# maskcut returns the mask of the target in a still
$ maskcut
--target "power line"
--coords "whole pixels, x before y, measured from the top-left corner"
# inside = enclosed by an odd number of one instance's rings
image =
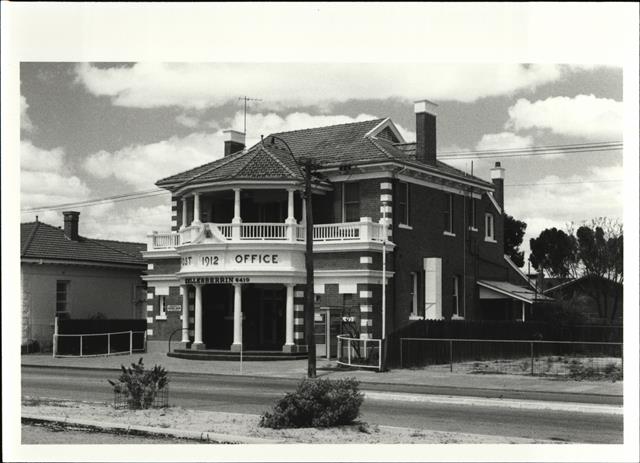
[[[503,185],[506,187],[535,186],[540,185],[548,185],[571,184],[580,184],[603,183],[609,183],[622,182],[622,179],[617,179],[613,180],[595,180],[591,181],[587,180],[581,181],[572,181],[556,182],[534,183],[507,184]]]
[[[92,206],[110,202],[116,202],[140,199],[169,193],[168,191],[159,189],[141,191],[107,197],[98,198],[77,202],[65,203],[61,204],[23,209],[21,209],[21,213],[38,212],[49,210],[58,210],[68,208],[74,208]]]
[[[549,145],[518,149],[483,150],[456,152],[443,152],[438,154],[438,158],[453,159],[481,159],[487,157],[521,157],[557,154],[569,154],[617,150],[622,149],[624,142],[610,141],[608,142],[599,142],[575,144]],[[84,201],[22,209],[22,213],[56,210],[75,207],[86,207],[109,202],[116,202],[146,198],[169,193],[161,189],[154,189],[101,198],[96,198]],[[620,180],[605,180],[601,181],[560,182],[556,184],[583,183],[602,183],[615,182]],[[539,183],[530,183],[526,184],[510,184],[504,185],[510,187],[544,185]],[[245,97],[247,101],[256,100]],[[545,183],[549,185],[557,183]]]

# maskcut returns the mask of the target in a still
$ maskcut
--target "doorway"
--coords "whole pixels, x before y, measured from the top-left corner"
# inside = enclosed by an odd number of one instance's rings
[[[316,310],[314,328],[315,333],[316,353],[318,357],[329,359],[337,357],[337,335],[341,333],[342,323],[341,317],[336,313],[324,308]]]

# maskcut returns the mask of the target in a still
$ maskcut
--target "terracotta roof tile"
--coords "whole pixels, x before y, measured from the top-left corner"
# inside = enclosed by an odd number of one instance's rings
[[[21,258],[48,259],[113,264],[138,265],[145,266],[141,253],[146,249],[145,243],[123,242],[119,241],[95,239],[80,237],[78,241],[74,241],[67,239],[62,229],[40,222],[21,223]]]

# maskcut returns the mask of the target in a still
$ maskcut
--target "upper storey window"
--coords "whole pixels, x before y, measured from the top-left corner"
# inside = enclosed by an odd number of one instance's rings
[[[358,222],[360,219],[360,199],[359,184],[355,182],[351,183],[343,183],[343,222]]]
[[[409,184],[405,182],[399,182],[398,185],[398,208],[397,206],[399,224],[407,225],[411,225],[410,220],[409,207],[410,209],[410,191]]]
[[[453,194],[448,192],[446,199],[445,207],[444,212],[444,232],[449,234],[453,234],[453,217],[454,213],[453,200]]]
[[[494,218],[493,214],[489,213],[485,213],[485,241],[495,242],[495,235]]]

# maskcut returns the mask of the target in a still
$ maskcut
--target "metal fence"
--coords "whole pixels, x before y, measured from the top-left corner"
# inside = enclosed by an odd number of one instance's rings
[[[127,408],[128,409],[135,409],[140,407],[140,403],[133,399],[133,397],[128,393],[114,391],[114,408],[119,409]],[[149,405],[145,408],[165,408],[169,406],[168,400],[169,394],[169,388],[168,385],[157,391],[156,392],[146,405]]]
[[[362,368],[371,368],[381,370],[382,364],[382,339],[369,339],[351,338],[345,335],[337,335],[337,363],[348,366],[352,366]]]
[[[622,351],[622,343],[598,342],[514,340],[463,339],[440,338],[400,338],[400,368],[422,368],[461,373],[488,374],[514,374],[540,376],[558,376],[579,379],[622,379],[623,366]]]
[[[103,356],[122,354],[132,354],[135,352],[145,352],[147,341],[146,331],[123,331],[119,332],[85,334],[53,334],[53,357],[80,357]]]

